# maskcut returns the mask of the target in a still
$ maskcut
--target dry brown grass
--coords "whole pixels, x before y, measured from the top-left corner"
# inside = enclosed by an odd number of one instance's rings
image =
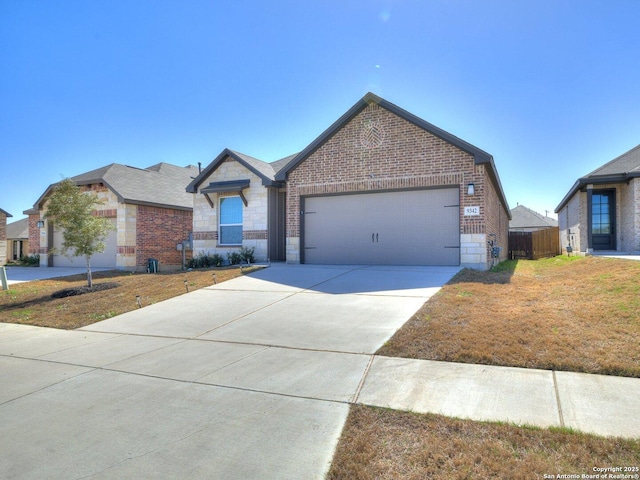
[[[6,291],[0,291],[0,322],[25,324],[65,329],[74,329],[139,308],[136,301],[136,295],[140,295],[140,302],[143,307],[184,293],[212,285],[215,279],[218,283],[242,275],[239,267],[231,267],[220,269],[203,269],[181,272],[151,274],[116,271],[98,272],[93,273],[94,285],[110,282],[120,284],[116,288],[63,298],[52,298],[52,294],[61,290],[86,285],[86,275],[78,275],[14,284]],[[252,271],[257,267],[243,268],[244,273]]]
[[[640,262],[596,257],[558,257],[547,260],[507,262],[501,265],[498,271],[484,272],[464,270],[431,299],[377,353],[381,355],[458,362],[559,370],[640,377]]]
[[[424,415],[356,405],[352,406],[340,440],[328,478],[332,480],[345,479],[353,480],[416,479],[527,479],[544,478],[544,474],[594,474],[593,467],[620,466],[638,466],[640,462],[640,440],[606,438],[560,430],[546,430],[516,427],[511,425],[466,421],[434,415]]]

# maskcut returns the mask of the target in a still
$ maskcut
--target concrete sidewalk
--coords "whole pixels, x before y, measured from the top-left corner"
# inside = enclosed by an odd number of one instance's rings
[[[29,281],[63,277],[81,274],[82,275],[86,275],[86,267],[29,267],[5,266],[9,286],[16,283],[28,282]],[[107,271],[111,269],[96,267],[98,268],[92,268],[92,272]]]
[[[579,373],[466,364],[375,356],[356,402],[361,404],[483,421],[498,421],[543,427],[566,427],[603,436],[616,436],[640,439],[640,379]]]
[[[448,268],[299,267],[277,266],[153,305],[74,331],[0,323],[0,421],[3,437],[0,478],[62,478],[323,478],[329,466],[351,403],[355,403],[468,418],[547,426],[565,426],[602,435],[640,437],[640,379],[381,357],[372,354],[431,296],[458,270]]]

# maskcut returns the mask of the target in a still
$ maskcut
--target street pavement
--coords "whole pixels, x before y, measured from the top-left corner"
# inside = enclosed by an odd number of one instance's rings
[[[0,419],[3,453],[0,457],[0,479],[65,478],[324,478],[350,407],[354,403],[483,420],[494,420],[543,426],[565,426],[602,435],[640,436],[640,379],[382,357],[373,355],[414,312],[459,270],[451,267],[389,267],[274,265],[264,270],[155,304],[73,331],[0,323]]]

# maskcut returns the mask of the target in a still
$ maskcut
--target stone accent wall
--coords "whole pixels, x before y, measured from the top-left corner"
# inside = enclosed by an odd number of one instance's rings
[[[473,257],[474,267],[477,259],[486,268],[486,237],[481,238],[472,235],[486,235],[489,216],[495,216],[497,220],[491,220],[491,229],[499,234],[500,240],[506,242],[508,225],[507,211],[493,203],[497,197],[491,188],[485,187],[489,182],[483,165],[475,165],[473,156],[466,152],[372,103],[353,118],[290,173],[287,185],[287,263],[300,263],[300,197],[304,195],[373,191],[441,186],[458,186],[460,190],[460,233],[466,236],[462,239],[485,252]],[[466,217],[462,214],[465,206],[480,206],[480,216]],[[475,183],[475,196],[466,195],[468,183]],[[487,194],[492,207],[488,209],[485,200]]]
[[[227,157],[209,177],[202,182],[201,187],[205,187],[210,183],[237,180],[250,179],[250,186],[242,192],[248,204],[243,207],[243,236],[242,247],[253,248],[256,261],[263,262],[267,260],[268,254],[267,247],[268,243],[268,188],[262,185],[262,179],[233,159]],[[238,246],[223,246],[218,244],[218,217],[219,201],[221,197],[238,195],[234,193],[209,194],[213,207],[203,194],[198,193],[194,196],[193,227],[193,255],[204,254],[218,254],[226,258],[227,254],[238,250]]]
[[[135,270],[137,266],[137,224],[138,206],[129,204],[119,204],[117,208],[117,218],[116,222],[117,234],[117,247],[116,260],[118,268],[122,268],[128,270]]]
[[[178,251],[176,245],[187,238],[191,230],[193,221],[192,212],[180,210],[145,206],[137,206],[136,236],[136,269],[141,270],[146,269],[149,257],[159,260],[159,270],[170,270],[182,268],[182,252]]]

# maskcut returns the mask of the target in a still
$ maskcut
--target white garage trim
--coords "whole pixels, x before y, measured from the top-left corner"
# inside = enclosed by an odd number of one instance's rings
[[[400,265],[460,265],[460,242],[459,187],[443,188],[412,190],[400,190],[301,197],[302,249],[302,263],[321,264],[377,264]]]

